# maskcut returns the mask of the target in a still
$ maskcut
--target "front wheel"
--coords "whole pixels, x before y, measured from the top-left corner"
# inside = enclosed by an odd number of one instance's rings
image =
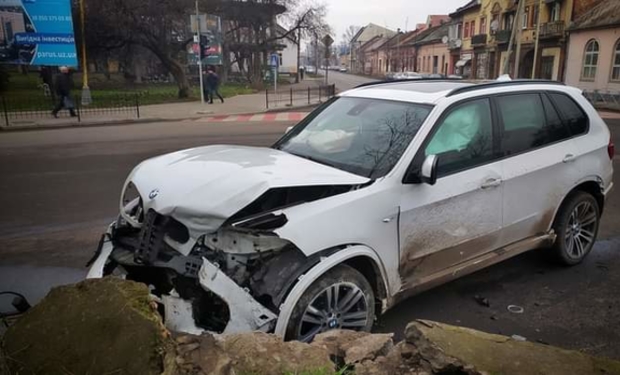
[[[286,340],[298,340],[304,342],[310,342],[317,334],[334,329],[344,329],[360,331],[370,331],[374,322],[375,314],[374,294],[371,286],[364,276],[356,270],[346,265],[339,265],[330,270],[314,282],[302,295],[294,309],[287,327]]]
[[[597,200],[591,195],[584,192],[577,192],[568,199],[561,207],[554,224],[554,228],[557,238],[553,248],[556,258],[560,263],[571,266],[581,263],[591,250],[595,242],[599,227],[600,213],[600,209]]]

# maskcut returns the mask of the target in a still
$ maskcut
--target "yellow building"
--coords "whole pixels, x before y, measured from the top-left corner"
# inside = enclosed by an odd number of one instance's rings
[[[516,38],[521,39],[521,53],[519,57],[519,74],[514,73],[516,50],[515,42],[509,68],[509,74],[514,78],[531,78],[534,64],[534,50],[537,28],[540,20],[539,49],[536,58],[536,78],[559,80],[563,78],[564,62],[566,51],[566,38],[565,31],[571,19],[574,0],[525,0],[523,13],[516,22],[519,0],[473,0],[450,15],[462,29],[451,32],[449,45],[453,54],[460,48],[460,60],[454,65],[462,70],[456,72],[466,77],[477,79],[494,79],[502,74],[512,33],[513,25],[517,25]],[[455,43],[455,35],[461,35],[462,41]]]
[[[460,75],[466,78],[475,78],[474,54],[472,46],[472,30],[476,30],[476,22],[481,6],[481,0],[472,0],[449,15],[454,24],[449,33],[448,47],[450,51],[451,58],[454,63],[455,71],[452,73]]]

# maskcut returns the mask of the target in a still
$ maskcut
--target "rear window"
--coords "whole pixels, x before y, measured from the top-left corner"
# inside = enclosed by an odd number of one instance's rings
[[[561,121],[557,113],[547,98],[537,93],[526,93],[496,97],[500,117],[503,126],[501,140],[502,151],[504,155],[512,155],[528,151],[569,138],[571,135],[566,127]]]
[[[587,115],[579,105],[571,98],[565,94],[553,92],[554,93],[548,93],[564,121],[571,131],[572,135],[580,135],[588,132],[589,122]]]

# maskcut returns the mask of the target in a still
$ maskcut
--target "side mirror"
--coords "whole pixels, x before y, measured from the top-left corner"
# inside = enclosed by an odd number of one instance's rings
[[[286,127],[288,128],[286,129],[284,134],[286,134],[290,132],[293,128],[295,126],[288,126],[290,127]]]
[[[437,169],[438,159],[437,155],[428,155],[424,161],[421,168],[420,173],[420,178],[421,182],[426,183],[430,185],[435,185],[437,178]]]

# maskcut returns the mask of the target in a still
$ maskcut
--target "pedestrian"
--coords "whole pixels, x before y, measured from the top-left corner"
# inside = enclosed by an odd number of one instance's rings
[[[53,73],[51,68],[47,66],[42,66],[40,70],[39,78],[40,77],[42,79],[45,95],[50,95],[52,98],[52,100],[55,100],[55,91],[53,87]],[[47,88],[44,87],[47,86]]]
[[[220,79],[213,69],[210,68],[207,72],[206,81],[206,96],[208,100],[209,104],[213,104],[213,98],[215,94],[224,104],[224,98],[220,95],[219,91]]]
[[[71,117],[76,117],[75,109],[75,105],[71,97],[72,81],[70,76],[68,67],[64,66],[59,68],[60,74],[56,76],[55,86],[56,92],[58,96],[58,103],[52,112],[52,115],[58,119],[58,113],[62,108],[69,110]]]
[[[304,80],[305,71],[305,67],[304,66],[300,66],[300,79],[303,80]]]

